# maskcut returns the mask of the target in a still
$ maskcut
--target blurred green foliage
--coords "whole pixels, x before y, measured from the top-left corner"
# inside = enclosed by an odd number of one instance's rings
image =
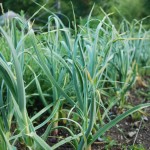
[[[93,16],[98,18],[102,16],[103,15],[101,11],[100,12],[100,7],[102,7],[106,13],[114,12],[114,14],[112,17],[112,19],[115,24],[119,23],[122,19],[122,16],[129,21],[131,21],[135,19],[139,20],[149,15],[150,15],[150,0],[122,0],[94,0],[73,0],[71,5],[71,1],[63,0],[16,0],[8,0],[6,1],[2,0],[3,8],[4,6],[4,11],[12,10],[15,12],[20,13],[22,9],[28,19],[35,12],[40,9],[40,6],[35,3],[42,5],[46,4],[45,5],[46,8],[51,11],[55,13],[59,13],[59,14],[62,20],[66,23],[67,23],[66,19],[60,15],[61,14],[62,14],[66,15],[69,19],[69,20],[73,21],[73,15],[72,4],[73,4],[74,9],[77,21],[77,23],[80,23],[81,18],[83,19],[87,17],[93,5],[94,4],[95,4],[95,8],[93,12]],[[36,23],[46,23],[47,21],[47,17],[51,14],[42,9],[38,15],[34,18]],[[147,19],[147,24],[150,23],[150,19]]]

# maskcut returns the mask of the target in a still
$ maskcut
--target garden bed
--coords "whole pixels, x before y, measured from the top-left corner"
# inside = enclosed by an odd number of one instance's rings
[[[93,145],[93,150],[104,150],[106,146],[108,147],[109,145],[109,149],[114,150],[129,149],[145,150],[149,150],[150,148],[150,108],[146,108],[144,111],[145,115],[143,115],[140,113],[136,113],[131,116],[130,116],[123,120],[114,127],[109,130],[106,134],[110,141],[110,143],[108,143],[108,146],[102,143],[103,142],[98,142]],[[140,82],[137,82],[136,86],[130,90],[128,99],[128,103],[134,106],[139,104],[149,102],[150,100],[150,76],[144,76]]]
[[[150,112],[149,92],[150,76],[140,77],[143,71],[144,76],[148,70],[150,65],[149,58],[149,31],[145,30],[141,23],[134,21],[130,24],[124,20],[121,24],[119,29],[114,26],[108,15],[102,11],[105,15],[102,20],[92,19],[90,13],[86,25],[79,27],[75,24],[75,29],[65,27],[61,20],[54,14],[48,17],[47,32],[41,30],[41,34],[36,34],[31,27],[27,27],[27,32],[24,32],[25,24],[19,20],[12,21],[9,29],[0,28],[2,39],[1,37],[0,67],[0,126],[0,149],[19,150],[24,150],[28,149],[35,150],[54,150],[73,149],[77,150],[90,149],[139,149],[145,149],[149,148],[149,110]],[[98,25],[94,28],[90,27],[96,21]],[[16,25],[17,21],[21,27],[19,31]]]
[[[114,127],[111,128],[104,136],[105,141],[98,141],[98,140],[92,144],[92,150],[103,150],[107,149],[116,150],[128,149],[145,150],[149,150],[150,146],[150,108],[147,108],[143,110],[143,114],[138,112],[133,114],[120,122]],[[128,97],[127,104],[130,106],[135,106],[139,104],[149,102],[150,100],[150,76],[146,76],[141,79],[137,81],[136,85],[130,90]],[[51,146],[57,143],[58,139],[60,139],[67,138],[69,134],[63,130],[60,130],[58,134],[57,138],[53,138],[53,136],[49,136],[47,143]],[[58,148],[56,149],[58,150],[73,150],[73,149],[70,144],[65,144]],[[120,109],[115,107],[115,109],[112,109],[112,113],[116,115],[116,116],[120,113]],[[38,135],[43,135],[42,134],[45,130],[45,128],[43,128],[38,131]],[[21,149],[19,150],[22,150],[22,146]]]

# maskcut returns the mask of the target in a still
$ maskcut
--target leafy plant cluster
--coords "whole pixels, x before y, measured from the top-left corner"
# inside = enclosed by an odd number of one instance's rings
[[[92,10],[85,25],[78,25],[74,24],[74,30],[69,27],[65,27],[61,20],[54,14],[48,16],[47,28],[47,32],[36,35],[32,27],[18,18],[14,19],[9,27],[5,28],[0,27],[1,39],[0,59],[0,124],[0,149],[4,149],[15,150],[19,144],[29,149],[43,150],[48,150],[55,149],[66,143],[70,143],[74,149],[82,150],[83,149],[90,149],[92,144],[107,131],[114,126],[120,121],[129,115],[144,108],[149,107],[150,103],[143,104],[133,107],[119,115],[113,120],[111,116],[110,111],[115,105],[125,109],[127,93],[135,82],[140,67],[149,68],[149,47],[150,33],[143,28],[142,22],[135,21],[130,24],[124,20],[120,25],[119,31],[116,29],[109,17],[112,14],[105,14],[103,20],[91,19]],[[64,137],[55,144],[46,144],[48,139],[59,137],[58,133],[60,129],[67,131],[69,137]],[[98,24],[96,28],[90,28],[93,21]],[[41,128],[45,128],[41,135],[37,134]],[[38,108],[34,114],[33,111],[37,106]],[[20,28],[17,28],[16,24],[19,24]],[[29,103],[31,109],[29,109]]]
[[[42,6],[44,5],[46,8],[53,12],[57,13],[63,22],[67,25],[67,19],[62,15],[64,14],[73,22],[74,18],[72,13],[74,8],[74,10],[76,15],[77,21],[79,24],[83,21],[82,20],[86,19],[93,5],[95,4],[96,9],[94,9],[93,14],[94,17],[102,18],[104,14],[100,13],[99,8],[101,7],[107,12],[111,12],[115,14],[112,16],[112,20],[115,25],[117,25],[121,22],[122,18],[121,16],[120,18],[120,14],[130,22],[134,19],[135,19],[139,20],[148,16],[149,16],[150,12],[150,4],[149,0],[142,0],[144,1],[138,0],[131,0],[133,1],[127,0],[122,1],[118,0],[104,0],[106,1],[98,0],[73,0],[69,1],[63,0],[40,0],[36,1],[30,0],[6,0],[8,1],[3,1],[2,4],[4,8],[4,12],[9,11],[7,10],[12,10],[17,13],[21,13],[21,9],[25,13],[27,18],[28,18]],[[36,23],[39,24],[46,24],[47,20],[47,17],[51,14],[48,12],[42,11],[41,13],[33,18]],[[146,25],[148,26],[150,18],[146,20],[147,24]],[[72,9],[72,5],[73,3],[73,7]]]

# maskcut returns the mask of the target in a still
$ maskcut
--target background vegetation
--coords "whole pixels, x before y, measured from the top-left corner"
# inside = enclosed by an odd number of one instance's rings
[[[113,13],[115,14],[111,16],[112,20],[116,25],[121,22],[122,18],[128,19],[126,20],[131,21],[134,19],[140,20],[150,15],[150,1],[148,0],[131,0],[133,1],[127,0],[122,0],[124,1],[118,0],[104,0],[106,1],[100,0],[71,0],[73,1],[65,0],[40,0],[36,1],[30,0],[3,0],[0,2],[2,2],[4,9],[5,12],[9,10],[13,10],[14,12],[19,13],[23,10],[25,14],[26,17],[28,18],[33,15],[33,13],[37,11],[40,7],[39,5],[35,4],[36,3],[43,5],[49,10],[54,12],[55,13],[59,14],[59,16],[67,25],[68,23],[65,18],[60,14],[62,14],[66,15],[69,19],[71,21],[73,21],[73,14],[72,3],[74,9],[77,20],[77,21],[80,25],[81,21],[81,18],[84,19],[88,16],[89,13],[92,8],[93,4],[95,4],[95,8],[93,14],[94,17],[101,18],[104,16],[103,15],[100,11],[100,7],[102,7],[106,13],[114,12]],[[34,17],[36,23],[45,23],[47,22],[47,18],[50,14],[49,13],[42,10],[38,15]],[[150,22],[150,19],[146,19],[147,26]]]

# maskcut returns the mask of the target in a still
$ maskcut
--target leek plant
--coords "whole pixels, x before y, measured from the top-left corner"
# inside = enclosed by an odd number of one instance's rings
[[[7,149],[12,150],[16,149],[16,145],[20,142],[20,138],[23,142],[25,147],[27,147],[30,149],[39,149],[39,141],[44,142],[41,146],[40,150],[42,146],[43,148],[47,146],[45,142],[38,136],[37,135],[33,126],[32,122],[29,117],[28,115],[26,101],[26,96],[24,83],[23,78],[23,69],[24,65],[23,58],[24,52],[21,50],[24,50],[23,45],[24,47],[24,41],[26,38],[28,34],[24,35],[22,33],[21,38],[17,40],[17,36],[13,33],[17,30],[13,23],[12,26],[12,30],[10,31],[15,31],[10,34],[9,36],[0,26],[0,30],[2,35],[6,41],[8,45],[10,51],[7,52],[12,56],[12,60],[10,57],[10,61],[7,61],[4,57],[2,53],[1,52],[0,59],[0,77],[3,77],[0,81],[1,85],[0,90],[0,102],[1,114],[2,114],[0,118],[0,142],[2,143],[0,146],[1,149]],[[16,39],[16,42],[13,42],[13,39]]]
[[[62,118],[63,119],[71,122],[72,118],[71,117],[77,111],[80,122],[81,130],[82,135],[78,141],[79,145],[74,145],[76,149],[90,149],[92,143],[100,136],[115,124],[122,119],[133,112],[138,110],[143,107],[148,107],[150,104],[141,105],[132,109],[121,115],[113,120],[112,121],[106,112],[105,115],[111,121],[107,124],[105,124],[101,117],[103,115],[100,111],[101,106],[104,110],[106,110],[103,102],[100,97],[104,88],[104,83],[106,79],[115,80],[107,75],[107,67],[111,64],[116,54],[113,50],[115,41],[118,34],[114,32],[114,27],[112,23],[108,24],[110,20],[107,14],[102,21],[100,21],[95,31],[90,28],[90,16],[87,24],[82,27],[80,31],[76,32],[75,36],[71,37],[71,29],[66,28],[58,17],[54,15],[54,16],[49,18],[54,18],[56,25],[53,27],[57,29],[48,30],[48,38],[46,39],[50,39],[48,48],[41,43],[39,48],[38,46],[36,37],[33,31],[31,33],[31,40],[35,51],[37,56],[38,63],[52,85],[59,94],[61,98],[57,100],[61,102],[62,98],[64,103],[68,102],[71,108],[68,112],[68,118]],[[65,75],[69,76],[67,85],[63,86],[56,77],[57,69],[60,67],[66,70],[63,76],[62,75],[60,70],[60,75],[63,80]],[[68,90],[67,92],[64,88],[71,85],[71,90],[73,90],[70,95]],[[52,128],[53,120],[52,123],[48,126],[47,131],[51,132]],[[133,62],[129,65],[134,72],[135,65],[131,66]],[[57,60],[57,63],[53,64],[51,60]],[[62,119],[59,118],[53,122],[56,122]],[[129,84],[132,84],[131,80],[128,80]],[[118,61],[118,63],[122,63],[121,65],[125,65],[123,63]],[[41,125],[45,125],[48,120]],[[49,136],[44,134],[43,137]],[[108,34],[112,31],[112,35]],[[50,34],[53,38],[49,38]],[[58,127],[54,126],[56,128],[60,128],[58,124]],[[59,144],[58,142],[57,146],[53,146],[56,148]],[[42,127],[40,125],[36,128]],[[40,52],[44,49],[43,53]],[[125,60],[126,58],[120,58]],[[56,66],[58,62],[59,66]],[[58,40],[58,35],[60,40]],[[49,54],[49,49],[51,49]],[[73,122],[76,124],[78,122]],[[104,124],[104,127],[101,126]],[[60,143],[63,143],[62,140]],[[101,36],[105,35],[105,37]],[[121,81],[124,83],[125,81]],[[104,43],[101,42],[104,41]]]
[[[0,108],[1,112],[0,121],[0,142],[2,143],[0,149],[7,149],[11,150],[15,149],[18,142],[23,141],[25,147],[32,149],[37,149],[51,150],[56,149],[62,145],[67,143],[71,144],[73,148],[78,150],[91,149],[91,145],[108,130],[129,115],[139,110],[150,106],[150,103],[138,105],[120,115],[112,120],[108,112],[117,103],[125,105],[125,95],[134,82],[137,72],[137,66],[140,61],[142,52],[137,53],[136,48],[140,50],[145,45],[144,40],[145,36],[139,31],[138,36],[133,41],[131,32],[125,31],[124,27],[118,32],[109,18],[110,14],[105,14],[103,20],[91,19],[92,10],[84,27],[75,25],[75,31],[69,27],[65,27],[61,20],[54,14],[49,16],[47,25],[48,31],[36,36],[31,26],[25,34],[24,29],[28,25],[20,20],[21,28],[20,34],[18,37],[15,21],[12,25],[11,30],[7,33],[4,29],[0,27],[2,38],[6,39],[10,55],[10,60],[6,60],[2,52],[0,55]],[[27,97],[29,96],[26,90],[34,81],[40,97],[44,105],[42,109],[31,117],[29,117],[27,109]],[[50,134],[57,138],[59,129],[67,130],[69,136],[52,145],[46,143]],[[33,75],[29,83],[24,82],[25,68]],[[47,81],[47,86],[50,90],[44,90],[39,78],[42,77]],[[45,126],[47,127],[41,136],[37,135],[37,131]],[[96,29],[90,28],[91,24],[96,22],[97,25]],[[44,120],[38,124],[34,124],[39,118],[43,118]],[[71,130],[71,126],[78,129],[78,132]],[[14,125],[18,128],[13,130],[13,134],[11,130]],[[48,112],[45,119],[44,119],[43,114]],[[31,59],[36,66],[32,67]],[[29,46],[25,46],[27,38]],[[65,126],[58,123],[66,122]],[[27,63],[25,57],[29,57]],[[39,73],[34,69],[38,68]],[[42,7],[44,9],[49,12],[46,8]],[[143,29],[139,28],[145,33]],[[141,37],[143,41],[141,44]]]
[[[129,24],[125,19],[121,25],[119,32],[115,29],[114,29],[113,33],[115,34],[116,38],[113,42],[113,51],[115,54],[107,70],[109,80],[114,88],[114,90],[116,94],[119,98],[120,99],[119,101],[120,107],[124,107],[126,103],[127,90],[128,91],[129,91],[134,83],[135,83],[137,75],[139,74],[139,72],[138,68],[142,65],[143,67],[148,65],[149,51],[147,46],[149,39],[148,34],[149,32],[144,30],[142,26],[142,23],[138,24],[137,22],[133,22],[133,24]],[[144,64],[140,63],[144,62]]]
[[[30,138],[26,138],[25,134],[29,134],[31,129],[32,129],[32,125],[29,121],[26,108],[26,101],[24,84],[22,71],[20,63],[18,57],[17,50],[21,49],[19,48],[21,47],[13,44],[12,40],[2,28],[0,28],[1,32],[5,38],[9,46],[10,51],[11,51],[13,61],[12,59],[12,61],[14,65],[14,74],[13,71],[10,69],[13,67],[9,66],[8,66],[7,62],[3,59],[3,57],[0,58],[1,70],[1,76],[3,77],[3,81],[6,85],[8,89],[8,96],[9,94],[11,98],[8,97],[9,101],[10,99],[11,101],[7,103],[7,104],[9,107],[7,108],[12,107],[12,100],[15,113],[16,119],[19,124],[18,123],[21,132],[22,130],[22,134],[26,141],[27,145],[31,146],[31,142]],[[14,38],[16,38],[15,34],[14,33]],[[23,39],[19,40],[22,41],[22,40]],[[10,128],[10,123],[9,126]],[[10,110],[11,112],[11,109]]]

